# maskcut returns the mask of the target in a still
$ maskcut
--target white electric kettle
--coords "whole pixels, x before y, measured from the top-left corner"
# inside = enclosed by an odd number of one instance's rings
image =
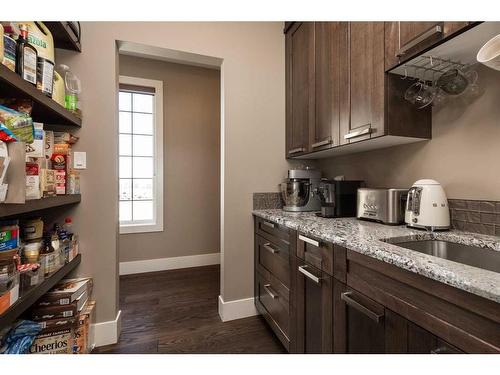
[[[409,190],[405,214],[405,221],[409,227],[434,230],[446,230],[450,228],[450,216],[448,203],[446,195],[440,183],[434,180],[428,179],[423,179],[415,182]]]

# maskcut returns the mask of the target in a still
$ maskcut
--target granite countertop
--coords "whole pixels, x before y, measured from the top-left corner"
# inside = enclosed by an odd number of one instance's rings
[[[405,237],[409,240],[419,238],[431,238],[430,234],[420,230],[412,230],[404,226],[392,226],[349,218],[338,218],[334,219],[317,217],[314,213],[299,213],[287,212],[280,209],[270,209],[266,210],[253,210],[254,215],[299,231],[304,234],[313,236],[385,262],[463,290],[500,303],[500,273],[474,267],[447,260],[400,247],[382,240],[401,237]],[[500,237],[472,233],[455,230],[434,233],[435,238],[493,250],[500,251]]]

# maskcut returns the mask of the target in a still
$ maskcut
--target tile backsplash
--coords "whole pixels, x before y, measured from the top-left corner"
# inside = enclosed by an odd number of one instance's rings
[[[270,192],[266,193],[253,193],[253,210],[262,209],[278,209],[282,208],[284,204],[282,200],[281,194],[276,192]]]
[[[495,235],[500,236],[500,202],[496,201],[482,201],[474,200],[448,199],[449,203],[452,227],[456,229],[483,234]]]

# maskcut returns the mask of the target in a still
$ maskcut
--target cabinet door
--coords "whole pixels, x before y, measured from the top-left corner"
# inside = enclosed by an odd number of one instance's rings
[[[442,28],[442,22],[399,22],[399,45],[400,53],[404,55],[404,51],[413,49],[414,53],[429,41],[437,39],[436,36],[438,36],[443,32],[438,31],[440,26]]]
[[[463,30],[471,24],[470,22],[452,22],[448,21],[444,22],[432,21],[430,22],[386,22],[386,27],[385,31],[386,39],[386,69],[390,69],[402,61],[407,60],[429,48],[444,38]]]
[[[349,45],[349,95],[347,95],[347,101],[341,104],[343,108],[341,120],[341,144],[351,143],[383,135],[384,129],[384,22],[350,22],[348,35]]]
[[[347,58],[347,40],[348,22],[315,22],[315,122],[311,129],[311,151],[315,151],[339,145],[340,127],[340,96],[348,93],[346,80],[347,70],[347,65],[345,61]]]
[[[350,288],[338,281],[334,279],[334,323],[333,327],[334,347],[334,353],[344,353],[363,354],[368,353],[377,354],[385,352],[385,332],[384,307]]]
[[[459,354],[463,352],[437,337],[428,331],[411,322],[408,322],[407,329],[407,353],[412,354]]]
[[[297,22],[288,31],[286,35],[286,91],[287,95],[286,110],[286,157],[296,156],[304,153],[308,151],[309,138],[309,129],[314,123],[314,23],[308,22]]]
[[[293,257],[292,265],[296,280],[295,287],[295,310],[294,316],[296,323],[296,353],[332,353],[332,320],[333,316],[332,311],[332,278],[325,273],[306,263],[295,257]]]

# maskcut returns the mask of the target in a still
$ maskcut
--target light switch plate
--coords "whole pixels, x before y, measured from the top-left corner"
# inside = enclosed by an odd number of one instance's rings
[[[86,152],[76,152],[76,150],[73,154],[74,165],[74,169],[86,169]]]

